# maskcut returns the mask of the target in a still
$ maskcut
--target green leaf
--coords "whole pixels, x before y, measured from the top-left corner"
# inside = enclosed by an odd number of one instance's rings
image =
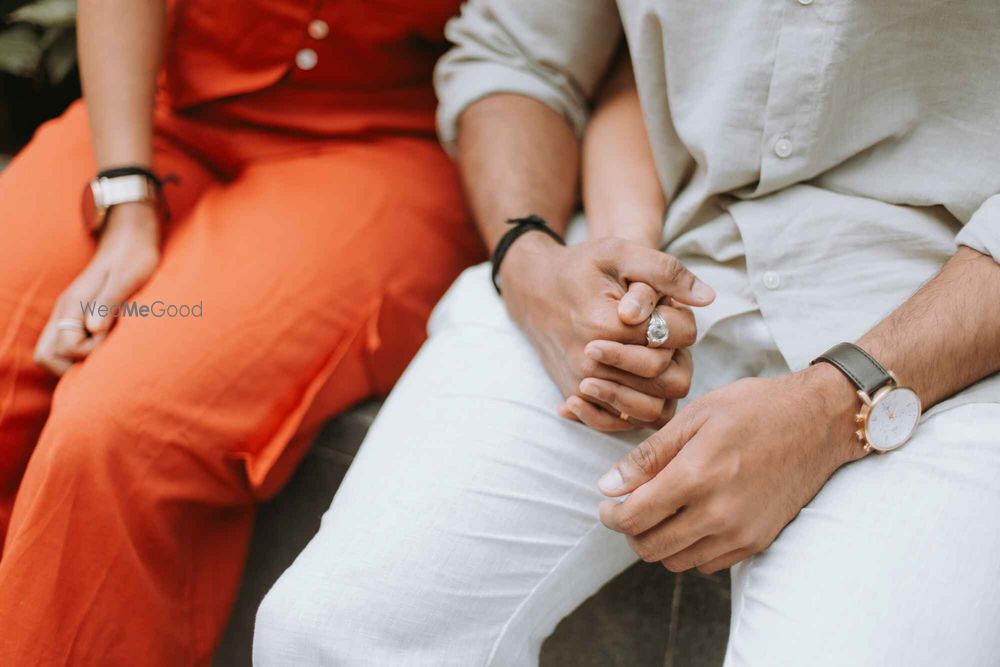
[[[49,28],[54,27],[67,27],[75,24],[76,14],[76,0],[39,0],[30,4],[25,5],[10,13],[7,18],[9,22],[23,22]]]
[[[0,31],[0,70],[22,77],[30,77],[34,75],[41,60],[43,51],[40,44],[40,37],[32,27],[21,25],[16,25]]]
[[[53,85],[57,85],[64,80],[67,75],[72,72],[77,62],[76,36],[75,31],[66,29],[58,36],[44,55],[44,63],[49,82]]]

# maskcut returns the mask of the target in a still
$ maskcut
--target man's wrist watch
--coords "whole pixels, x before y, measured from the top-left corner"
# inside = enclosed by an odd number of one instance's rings
[[[139,167],[124,167],[100,172],[84,189],[81,204],[81,210],[85,227],[91,235],[98,235],[105,226],[110,209],[118,204],[150,202],[159,212],[162,182],[152,171]]]
[[[895,376],[861,348],[851,343],[840,343],[815,359],[812,363],[826,362],[840,370],[857,388],[857,393],[862,402],[860,412],[854,417],[858,427],[856,436],[863,444],[866,452],[874,451],[880,453],[896,449],[908,441],[918,425],[922,412],[921,400],[912,389],[901,385]]]

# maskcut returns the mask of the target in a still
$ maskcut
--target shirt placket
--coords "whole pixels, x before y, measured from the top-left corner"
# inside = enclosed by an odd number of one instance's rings
[[[833,0],[783,0],[786,4],[782,11],[781,22],[777,37],[773,71],[767,101],[761,150],[760,175],[756,195],[773,192],[799,180],[809,167],[811,152],[815,146],[823,73],[829,49],[829,31],[825,29],[826,4]]]
[[[820,117],[818,107],[827,52],[827,32],[824,28],[823,3],[832,0],[784,0],[780,26],[777,34],[773,68],[764,118],[757,197],[775,192],[801,179],[808,169],[811,151],[815,149],[816,128]],[[792,287],[783,275],[779,262],[765,251],[748,262],[749,280],[760,301],[772,301],[767,295]]]
[[[304,42],[294,57],[295,68],[292,74],[293,78],[298,79],[304,78],[303,73],[311,72],[319,65],[321,45],[330,36],[330,24],[321,17],[325,7],[325,2],[318,2],[305,28]]]

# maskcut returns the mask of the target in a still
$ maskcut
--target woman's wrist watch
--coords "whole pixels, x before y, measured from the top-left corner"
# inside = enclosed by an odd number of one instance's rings
[[[81,204],[81,210],[85,227],[91,235],[98,235],[104,228],[111,208],[119,204],[149,202],[160,212],[162,182],[151,170],[140,167],[123,167],[101,171],[84,189]]]
[[[887,370],[865,351],[853,343],[840,343],[815,359],[812,363],[826,362],[840,370],[857,388],[857,393],[862,402],[860,412],[854,417],[858,427],[856,437],[863,443],[865,451],[882,453],[896,449],[908,441],[918,425],[922,412],[921,400],[912,389],[901,385],[893,373]]]

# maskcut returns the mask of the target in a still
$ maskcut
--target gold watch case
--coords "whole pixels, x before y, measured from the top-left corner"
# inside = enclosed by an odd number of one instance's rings
[[[860,390],[856,392],[862,402],[859,413],[855,417],[855,422],[860,426],[854,434],[862,444],[866,453],[874,452],[880,454],[897,449],[903,445],[911,438],[919,423],[922,412],[922,405],[918,395],[909,387],[901,385],[895,375],[890,371],[892,382],[880,388],[871,396]],[[893,393],[898,391],[906,391],[912,393],[916,399],[917,411],[916,416],[905,435],[898,442],[886,447],[880,447],[872,442],[873,438],[870,433],[870,418],[874,410]]]

